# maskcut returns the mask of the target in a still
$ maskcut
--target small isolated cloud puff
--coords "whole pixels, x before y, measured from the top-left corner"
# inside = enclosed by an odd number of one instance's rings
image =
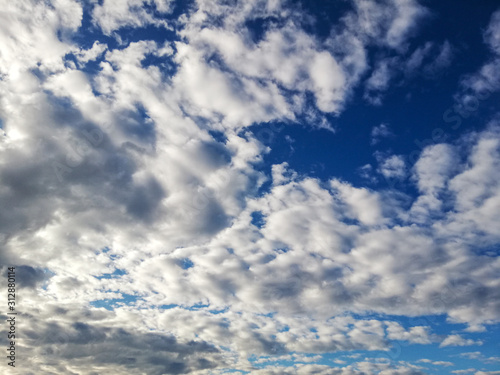
[[[376,152],[375,155],[377,160],[379,164],[377,171],[388,180],[395,179],[399,180],[404,179],[407,175],[407,170],[406,163],[402,155],[393,155],[387,156],[380,152]]]
[[[443,366],[447,367],[450,366],[454,366],[454,363],[446,361],[434,361],[427,359],[421,359],[416,362],[425,363],[426,363],[438,366]]]
[[[371,145],[375,145],[381,141],[382,139],[387,138],[394,137],[394,133],[392,132],[387,124],[382,123],[382,124],[373,127],[371,133]]]
[[[148,25],[162,26],[167,28],[168,24],[163,20],[155,16],[155,11],[161,14],[170,13],[173,0],[125,0],[119,1],[105,0],[93,6],[92,19],[93,23],[100,27],[104,34],[108,35],[117,30],[124,27],[144,27]]]
[[[457,334],[453,335],[448,336],[441,342],[440,347],[455,346],[467,346],[478,345],[482,345],[482,341],[478,340],[476,341],[472,339],[466,339],[461,336]]]

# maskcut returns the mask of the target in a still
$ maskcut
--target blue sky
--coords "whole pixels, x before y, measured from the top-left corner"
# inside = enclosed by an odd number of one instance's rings
[[[28,0],[2,3],[0,44],[0,268],[17,267],[20,331],[17,369],[2,363],[2,374],[246,374],[269,375],[308,374],[335,375],[500,375],[500,255],[500,5],[498,1],[354,0],[191,0],[52,0],[43,2]],[[7,325],[0,327],[1,345],[7,345]]]

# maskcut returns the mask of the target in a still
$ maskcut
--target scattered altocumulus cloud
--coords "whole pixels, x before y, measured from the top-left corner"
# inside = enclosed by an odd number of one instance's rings
[[[0,120],[0,185],[1,266],[17,264],[23,308],[23,365],[35,374],[170,374],[185,373],[208,374],[228,368],[259,374],[419,375],[427,370],[410,362],[357,360],[336,368],[318,363],[324,353],[358,350],[389,352],[395,340],[410,345],[473,346],[483,343],[466,335],[498,322],[500,309],[500,259],[489,252],[500,240],[500,124],[494,120],[484,130],[423,149],[416,163],[410,166],[403,155],[376,151],[377,166],[364,168],[389,180],[405,181],[417,191],[415,198],[393,186],[378,191],[333,177],[323,180],[298,173],[286,162],[270,166],[268,174],[258,167],[270,151],[248,128],[259,123],[284,122],[287,126],[305,115],[313,128],[330,127],[324,116],[340,116],[359,88],[367,101],[378,105],[393,79],[407,79],[418,69],[435,73],[449,65],[454,51],[448,41],[410,48],[408,42],[429,11],[413,0],[385,1],[357,0],[323,40],[305,31],[300,22],[301,12],[278,1],[218,2],[198,0],[173,24],[163,19],[176,8],[171,1],[106,1],[88,4],[67,0],[48,2],[8,2],[0,15]],[[413,316],[446,315],[450,322],[463,324],[469,331],[444,337],[434,334],[430,323],[403,325],[394,316]],[[500,52],[498,37],[499,13],[495,13],[484,37],[495,57],[467,82],[473,91],[494,71]],[[178,29],[176,41],[125,40],[119,30],[149,27],[168,32]],[[82,47],[75,39],[85,19],[109,39]],[[383,123],[371,131],[373,146],[394,133]],[[245,24],[256,19],[269,21],[259,37],[253,36]],[[372,63],[367,54],[373,49],[390,51],[391,57]],[[294,363],[290,366],[266,360],[269,356]],[[452,366],[450,361],[421,362],[438,366]],[[477,371],[476,375],[498,373]]]

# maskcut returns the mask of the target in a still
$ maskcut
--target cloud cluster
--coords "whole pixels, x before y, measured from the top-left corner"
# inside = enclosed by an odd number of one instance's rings
[[[96,4],[92,10],[92,21],[101,29],[104,34],[108,35],[124,27],[139,28],[149,26],[163,27],[169,29],[168,23],[164,20],[157,16],[157,14],[162,15],[169,14],[172,10],[173,0],[129,0],[119,1],[103,0],[100,4]]]

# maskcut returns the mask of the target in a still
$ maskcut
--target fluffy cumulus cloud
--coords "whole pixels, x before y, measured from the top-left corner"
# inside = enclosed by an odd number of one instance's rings
[[[94,6],[92,10],[92,19],[95,24],[100,27],[104,34],[110,34],[113,32],[125,27],[143,27],[151,25],[164,28],[169,28],[169,24],[156,15],[155,13],[162,15],[170,13],[172,5],[172,0],[155,0],[151,1],[137,0],[122,0],[116,1],[106,0]]]
[[[409,48],[409,41],[429,11],[414,0],[354,0],[326,34],[318,37],[307,30],[314,23],[300,5],[276,0],[226,2],[198,0],[186,7],[171,1],[108,1],[83,3],[69,0],[35,2],[25,1],[5,2],[0,13],[0,228],[0,265],[4,275],[8,266],[16,265],[22,328],[19,365],[26,374],[223,374],[228,370],[256,374],[419,375],[429,371],[421,365],[452,366],[451,361],[408,361],[396,358],[394,348],[411,345],[478,346],[483,342],[472,335],[500,321],[500,262],[498,254],[500,211],[500,122],[493,119],[486,128],[423,149],[416,163],[410,166],[403,155],[377,150],[378,173],[387,180],[410,184],[415,194],[392,187],[381,189],[357,185],[335,176],[320,178],[297,171],[286,161],[261,168],[273,148],[259,139],[255,126],[277,132],[270,124],[304,122],[314,130],[338,126],[330,123],[342,113],[357,94],[380,105],[378,93],[387,90],[394,74],[425,68],[434,72],[448,65],[453,51],[448,42]],[[444,316],[467,331],[442,336],[433,331],[431,316]],[[484,37],[495,54],[499,49],[496,12]],[[379,353],[379,358],[347,356],[328,362],[327,354],[361,350]],[[384,123],[371,131],[372,146],[394,135]],[[375,50],[394,56],[372,63],[369,54]],[[155,30],[150,38],[133,30]],[[2,340],[6,337],[6,325],[0,328]]]
[[[440,345],[441,347],[450,346],[463,346],[478,345],[482,345],[482,341],[475,341],[471,339],[464,339],[462,336],[458,335],[450,335],[443,340]]]

